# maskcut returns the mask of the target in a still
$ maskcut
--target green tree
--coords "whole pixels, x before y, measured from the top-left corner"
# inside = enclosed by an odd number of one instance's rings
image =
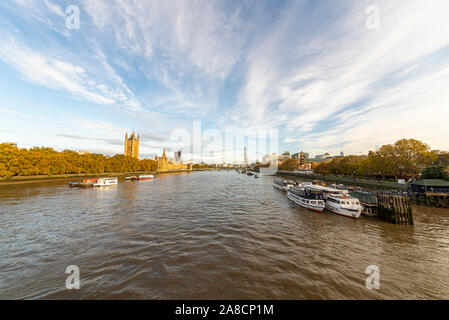
[[[430,166],[424,169],[422,173],[421,178],[426,179],[445,179],[446,177],[445,170],[446,168],[445,167],[440,165],[435,165],[437,166]]]

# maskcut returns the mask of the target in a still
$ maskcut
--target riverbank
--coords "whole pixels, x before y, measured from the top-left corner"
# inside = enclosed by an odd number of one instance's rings
[[[405,184],[399,184],[394,182],[386,181],[371,180],[356,178],[355,179],[336,176],[328,175],[330,176],[318,175],[319,174],[308,175],[296,172],[286,171],[278,171],[275,175],[288,178],[295,178],[309,180],[318,180],[335,183],[340,183],[344,184],[348,186],[359,186],[370,189],[394,190],[403,191],[407,191],[409,185]]]
[[[81,174],[48,175],[32,176],[18,176],[5,179],[0,179],[0,186],[5,185],[10,185],[25,184],[47,182],[53,182],[64,181],[70,179],[74,179],[74,182],[79,182],[76,180],[80,180],[99,177],[120,177],[128,176],[144,174],[153,174],[155,175],[163,173],[172,173],[193,172],[189,170],[173,170],[171,171],[156,171],[134,172],[107,173]],[[210,171],[216,169],[193,169],[193,171]]]

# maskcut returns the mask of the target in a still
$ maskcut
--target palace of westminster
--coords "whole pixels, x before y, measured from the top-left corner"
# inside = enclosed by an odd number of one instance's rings
[[[167,158],[165,148],[164,149],[162,157],[155,156],[155,161],[157,161],[158,171],[165,172],[163,171],[182,170],[192,170],[193,166],[191,163],[187,164],[183,164],[181,157],[181,151],[175,152],[175,160],[170,160]],[[129,137],[127,132],[125,136],[124,155],[139,159],[139,155],[140,133],[136,136],[133,132]]]

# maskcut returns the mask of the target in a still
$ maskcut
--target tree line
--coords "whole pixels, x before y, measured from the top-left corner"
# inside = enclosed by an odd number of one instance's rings
[[[100,154],[80,154],[74,151],[66,150],[59,152],[51,148],[42,148],[36,147],[29,149],[21,148],[8,144],[0,144],[0,177],[43,175],[72,174],[87,174],[117,172],[127,172],[150,171],[157,170],[157,164],[155,160],[149,159],[138,160],[124,155],[116,155],[111,157]]]
[[[331,174],[335,175],[360,176],[385,179],[386,178],[397,179],[402,178],[407,179],[419,177],[429,179],[449,179],[449,152],[430,149],[429,145],[414,139],[402,139],[393,144],[384,145],[375,151],[370,151],[367,156],[357,156],[353,155],[334,159],[316,164],[313,169],[315,173],[320,174],[327,175]]]

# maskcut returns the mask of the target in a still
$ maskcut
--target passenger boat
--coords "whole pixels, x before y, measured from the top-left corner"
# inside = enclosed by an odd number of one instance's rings
[[[117,185],[118,183],[118,179],[116,178],[100,178],[92,185],[95,187],[104,187],[113,185]]]
[[[138,177],[136,176],[132,176],[128,177],[125,177],[125,180],[129,181],[133,181],[138,180]]]
[[[341,195],[329,195],[326,200],[326,208],[330,211],[337,214],[348,217],[353,218],[359,218],[361,214],[362,210],[362,206],[358,199],[349,196]]]
[[[349,194],[348,190],[342,190],[334,188],[331,188],[319,185],[312,185],[308,188],[317,192],[321,192],[323,195],[323,199],[325,200],[327,199],[329,195],[342,195],[346,196]]]
[[[75,188],[79,187],[81,183],[79,182],[69,182],[68,184],[70,188]]]
[[[82,181],[84,182],[70,183],[69,182],[69,186],[72,188],[76,187],[79,188],[89,188],[93,187],[93,184],[97,182],[98,179],[86,179]]]
[[[279,190],[287,192],[289,188],[294,186],[294,184],[293,182],[280,179],[274,179],[273,182],[273,187]]]
[[[351,192],[350,191],[350,196],[359,200],[361,205],[362,205],[362,215],[364,215],[370,217],[375,217],[378,215],[377,212],[377,198],[376,194],[367,191],[359,190],[355,190]]]
[[[348,190],[346,191],[350,192],[354,191],[354,187],[348,186],[346,186],[342,184],[338,184],[338,185],[334,183],[334,184],[331,185],[332,188],[340,190]]]
[[[140,175],[138,179],[139,180],[149,180],[154,179],[154,175]]]
[[[323,212],[325,208],[325,201],[323,197],[323,193],[315,189],[310,186],[303,187],[291,187],[288,189],[288,193],[287,197],[291,200],[298,205],[311,210],[318,212]]]

